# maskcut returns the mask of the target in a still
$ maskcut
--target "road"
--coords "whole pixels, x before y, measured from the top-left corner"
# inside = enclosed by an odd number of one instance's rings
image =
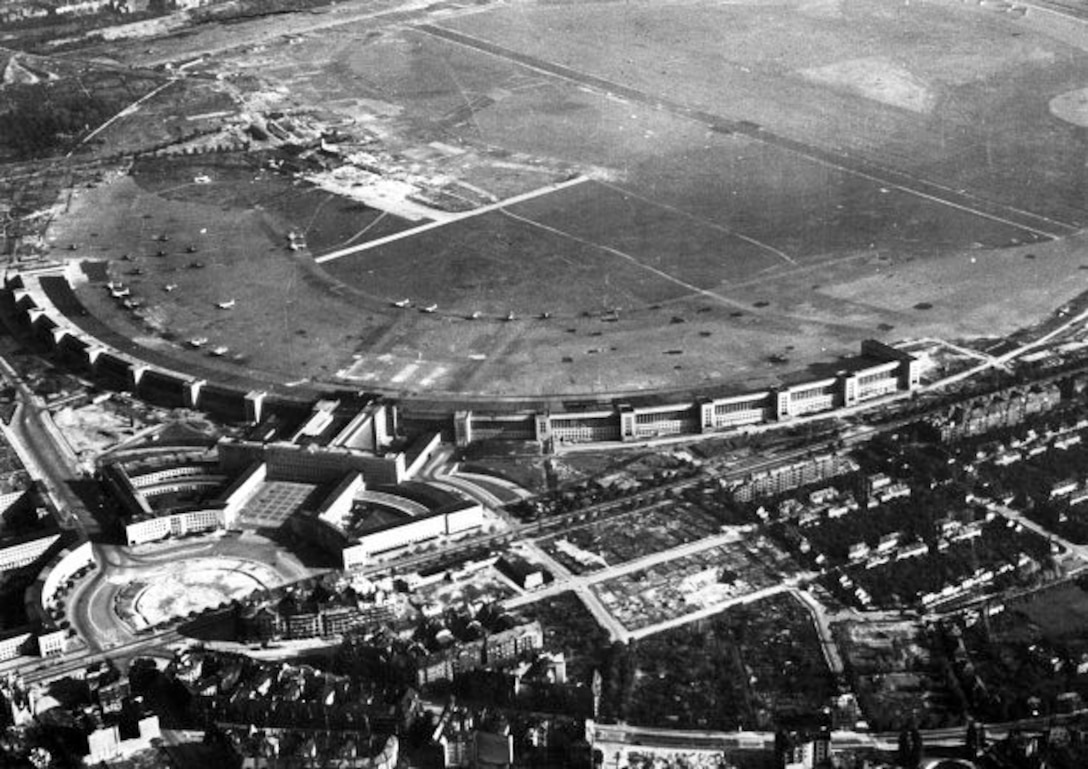
[[[1061,335],[1084,323],[1088,318],[1088,310],[1085,310],[1043,335],[1009,351],[999,356],[988,356],[979,364],[920,388],[920,392],[937,390],[942,389],[961,382],[993,368],[1004,368],[1015,359],[1030,351],[1041,347],[1051,342]]]
[[[474,481],[471,476],[463,476],[457,472],[457,464],[453,463],[450,470],[452,451],[448,448],[439,448],[421,470],[419,474],[420,478],[435,485],[471,498],[504,517],[509,524],[517,522],[502,513],[502,509],[506,503],[484,487]],[[507,481],[487,477],[486,481],[506,489],[519,488]],[[518,494],[513,495],[521,498]]]
[[[774,732],[755,731],[675,730],[630,725],[594,724],[594,741],[596,746],[608,745],[611,749],[644,746],[682,749],[723,750],[764,750],[774,748]],[[832,734],[833,745],[838,749],[866,747],[886,751],[896,750],[898,735],[873,734],[853,732],[837,731]],[[965,731],[961,728],[956,731],[960,745],[964,738]]]
[[[593,724],[594,743],[598,747],[607,746],[613,750],[641,746],[653,746],[666,748],[715,750],[738,749],[768,749],[773,747],[775,733],[756,731],[692,730],[667,729],[625,724]],[[1015,730],[1043,729],[1080,719],[1088,712],[1087,708],[1073,713],[998,723],[984,723],[988,741],[1002,740]],[[879,732],[833,731],[832,742],[836,749],[870,748],[882,751],[895,751],[898,745],[898,732]],[[921,730],[924,744],[928,746],[963,747],[966,734],[966,726]]]
[[[31,476],[40,481],[57,510],[63,526],[77,529],[85,538],[97,535],[100,531],[98,523],[71,487],[71,483],[83,479],[83,469],[57,430],[40,397],[35,394],[5,356],[0,355],[0,373],[15,386],[19,402],[10,425],[3,427],[4,435],[16,450]]]
[[[425,515],[428,511],[426,506],[402,496],[373,490],[364,490],[355,495],[355,502],[373,503],[398,510],[409,516],[416,516]]]
[[[679,558],[691,555],[726,544],[735,543],[743,537],[742,533],[736,529],[710,536],[586,574],[575,575],[564,569],[558,571],[559,577],[544,588],[516,596],[503,602],[504,608],[515,609],[570,590],[575,592],[614,641],[626,641],[644,637],[718,613],[729,606],[760,599],[788,589],[788,585],[779,585],[759,590],[740,596],[735,596],[710,606],[635,630],[629,630],[613,617],[592,589],[593,585]],[[544,553],[549,563],[558,564]]]
[[[1088,545],[1077,545],[1057,535],[1024,515],[1021,512],[991,500],[987,505],[988,509],[1006,518],[1019,524],[1058,546],[1083,562],[1088,563]]]
[[[111,582],[96,545],[96,558],[100,565],[91,577],[77,584],[66,601],[67,616],[74,630],[84,640],[90,652],[101,652],[110,647],[131,642],[135,637],[133,630],[122,624],[112,608],[119,585]]]
[[[94,544],[98,569],[93,576],[77,585],[66,602],[69,619],[73,627],[85,640],[89,650],[112,654],[114,650],[148,635],[121,618],[117,611],[116,602],[123,589],[134,581],[144,580],[164,567],[183,561],[216,557],[260,563],[274,570],[283,584],[310,578],[321,572],[306,566],[272,542],[255,534],[247,534],[237,537],[205,537],[193,540],[175,540],[141,546],[135,550],[125,546]]]
[[[795,588],[790,591],[809,611],[813,621],[813,626],[817,633],[827,666],[833,675],[837,678],[841,678],[844,673],[844,666],[841,655],[830,629],[830,624],[825,607],[808,591],[800,588]]]
[[[540,600],[583,585],[587,586],[649,568],[655,565],[701,552],[721,545],[735,543],[741,539],[741,534],[735,529],[722,534],[717,534],[690,542],[665,550],[653,553],[590,573],[557,579],[544,588],[508,600],[504,603],[509,609],[535,602]]]

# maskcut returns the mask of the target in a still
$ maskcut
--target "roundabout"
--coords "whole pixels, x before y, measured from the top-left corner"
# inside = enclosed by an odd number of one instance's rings
[[[196,558],[151,569],[141,573],[138,580],[131,583],[118,595],[117,612],[136,629],[155,626],[242,598],[256,591],[267,590],[284,583],[283,576],[272,569],[254,561],[226,557],[222,558]]]
[[[281,546],[257,534],[246,533],[241,535],[213,535],[187,540],[161,542],[132,548],[100,544],[94,546],[100,569],[76,586],[67,603],[67,614],[72,626],[91,646],[103,650],[131,641],[147,630],[159,628],[242,598],[256,591],[271,589],[319,574]]]

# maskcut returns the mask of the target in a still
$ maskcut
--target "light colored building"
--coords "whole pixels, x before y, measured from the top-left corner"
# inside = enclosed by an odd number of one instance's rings
[[[52,533],[45,536],[34,538],[0,547],[0,572],[18,568],[33,563],[43,556],[60,538],[60,533]]]
[[[0,637],[0,661],[13,659],[25,653],[28,649],[33,640],[34,636],[28,629],[22,628],[10,632]]]
[[[158,716],[150,715],[139,720],[138,725],[139,733],[137,737],[129,739],[121,739],[116,725],[103,726],[88,734],[88,752],[84,760],[86,765],[91,766],[121,758],[151,747],[152,740],[161,738],[161,733]]]
[[[748,502],[758,497],[779,494],[812,483],[856,471],[859,466],[848,457],[830,453],[824,453],[790,463],[777,466],[752,474],[738,482],[731,487],[734,498],[740,502]]]
[[[360,533],[351,538],[351,543],[345,546],[342,553],[344,568],[349,569],[365,565],[375,556],[394,552],[409,546],[467,533],[478,530],[485,523],[485,511],[479,503],[465,502],[421,516],[399,520],[367,532]]]
[[[584,443],[618,441],[620,437],[619,416],[613,408],[573,413],[546,415],[543,433],[540,438],[542,441],[553,440],[557,443]]]
[[[758,424],[774,420],[774,405],[770,390],[741,395],[704,401],[700,404],[701,424],[703,430],[712,430],[727,429],[745,425]]]

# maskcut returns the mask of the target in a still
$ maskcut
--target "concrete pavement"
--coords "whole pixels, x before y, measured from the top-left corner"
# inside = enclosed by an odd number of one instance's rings
[[[83,478],[83,469],[49,418],[42,400],[26,383],[7,359],[0,355],[0,373],[15,386],[19,401],[10,424],[3,427],[3,435],[10,443],[33,478],[41,483],[61,518],[62,525],[77,528],[86,537],[100,532],[98,523],[70,487],[70,482]]]
[[[841,677],[844,672],[844,666],[841,655],[830,630],[829,623],[825,608],[809,591],[798,588],[793,588],[789,591],[804,605],[811,615],[814,627],[817,633],[826,664],[834,676]]]
[[[566,590],[594,584],[648,568],[661,563],[697,553],[715,547],[740,541],[741,535],[736,529],[725,533],[714,535],[638,558],[591,573],[579,575],[573,575],[566,579],[557,579],[546,587],[507,601],[506,606],[510,608],[534,602],[543,598],[556,595]]]

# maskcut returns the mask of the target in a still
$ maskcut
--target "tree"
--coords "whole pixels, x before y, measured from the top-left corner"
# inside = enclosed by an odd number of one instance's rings
[[[899,735],[897,757],[897,764],[904,769],[916,769],[920,766],[923,752],[922,737],[914,719],[912,718],[910,727],[902,730]]]

